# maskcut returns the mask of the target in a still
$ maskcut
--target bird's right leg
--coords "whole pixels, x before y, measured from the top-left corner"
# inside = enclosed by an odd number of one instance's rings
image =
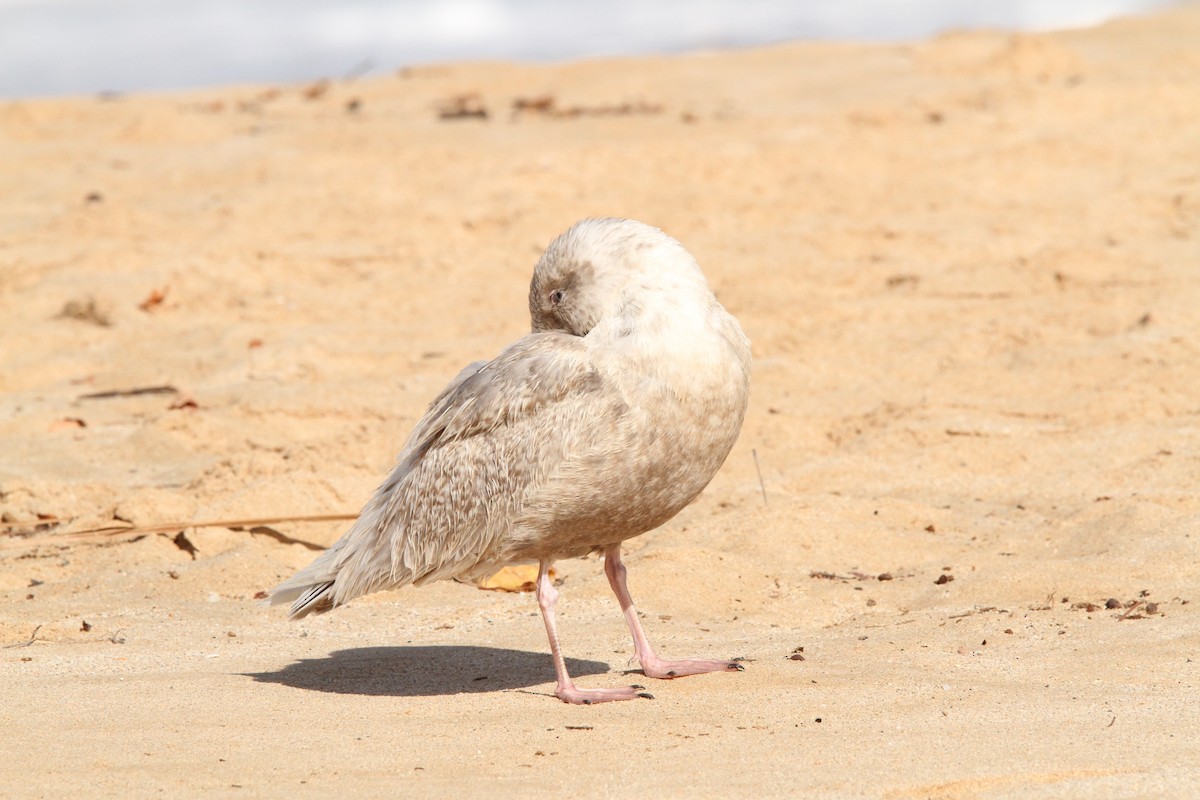
[[[647,677],[668,679],[712,672],[744,671],[744,667],[736,661],[704,659],[666,660],[659,658],[644,633],[627,586],[627,570],[620,556],[620,543],[609,546],[605,551],[604,568],[612,589],[617,596],[635,643],[635,655]]]
[[[612,701],[633,699],[637,697],[652,698],[639,686],[605,689],[580,689],[575,686],[569,675],[560,649],[555,620],[554,608],[558,595],[549,576],[550,560],[541,560],[539,567],[539,573],[536,584],[536,596],[545,623],[555,669],[557,682],[555,696],[567,703],[578,704],[591,704]]]

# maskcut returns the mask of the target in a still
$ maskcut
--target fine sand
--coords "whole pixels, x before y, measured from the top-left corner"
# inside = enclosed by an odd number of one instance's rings
[[[1200,8],[1193,6],[1093,29],[1044,35],[963,32],[909,45],[799,44],[723,53],[536,66],[481,64],[421,68],[367,81],[0,104],[0,796],[543,796],[1198,797],[1200,789],[1200,126]],[[447,583],[367,596],[332,614],[292,623],[254,598],[308,562],[349,524],[293,518],[354,514],[380,481],[423,408],[466,362],[490,357],[527,329],[526,292],[533,264],[549,240],[581,216],[627,215],[661,227],[684,243],[755,344],[750,409],[738,444],[705,494],[673,520],[627,547],[630,583],[651,639],[665,656],[746,657],[746,671],[651,683],[655,699],[578,708],[555,701],[548,647],[532,596]],[[626,685],[631,642],[598,560],[560,561],[559,625],[570,670],[582,687]],[[79,534],[129,523],[162,532]]]

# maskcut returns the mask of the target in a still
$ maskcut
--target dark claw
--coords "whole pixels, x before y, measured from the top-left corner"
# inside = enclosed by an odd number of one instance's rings
[[[645,687],[641,685],[638,685],[634,684],[636,685],[631,685],[631,688],[640,689],[645,689]]]
[[[666,672],[667,676],[672,677],[676,676],[676,672],[672,670],[673,671]]]
[[[589,700],[586,700],[586,699],[582,701],[582,704],[586,705],[590,705],[593,703]]]
[[[637,696],[643,698],[650,699],[654,699],[653,695],[647,692],[639,692]]]
[[[745,667],[741,664],[732,661],[729,665],[729,669],[735,671],[745,671]]]

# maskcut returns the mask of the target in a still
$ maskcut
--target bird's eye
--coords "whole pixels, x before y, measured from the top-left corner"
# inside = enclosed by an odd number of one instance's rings
[[[565,296],[565,291],[558,289],[550,293],[549,298],[551,304],[556,305],[561,303]]]

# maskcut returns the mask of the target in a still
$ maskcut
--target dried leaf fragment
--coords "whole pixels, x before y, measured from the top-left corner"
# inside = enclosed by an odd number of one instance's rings
[[[303,90],[302,94],[305,99],[310,101],[319,99],[330,89],[330,82],[326,79],[320,79]]]
[[[477,93],[472,92],[458,95],[449,99],[439,110],[439,118],[443,120],[466,119],[472,118],[486,120],[490,116],[481,96]]]
[[[490,577],[476,584],[481,589],[495,591],[518,592],[531,592],[535,590],[538,571],[538,565],[506,566]],[[555,575],[555,570],[551,569],[549,574],[552,579]]]
[[[103,327],[110,327],[112,323],[111,313],[104,305],[91,296],[68,300],[58,314],[58,318],[71,319]]]
[[[142,302],[138,304],[138,308],[145,312],[149,312],[163,303],[166,298],[169,287],[165,287],[161,289],[153,289],[147,297]]]
[[[191,541],[187,537],[184,531],[180,531],[173,537],[169,537],[177,547],[190,555],[194,561],[199,551]]]

